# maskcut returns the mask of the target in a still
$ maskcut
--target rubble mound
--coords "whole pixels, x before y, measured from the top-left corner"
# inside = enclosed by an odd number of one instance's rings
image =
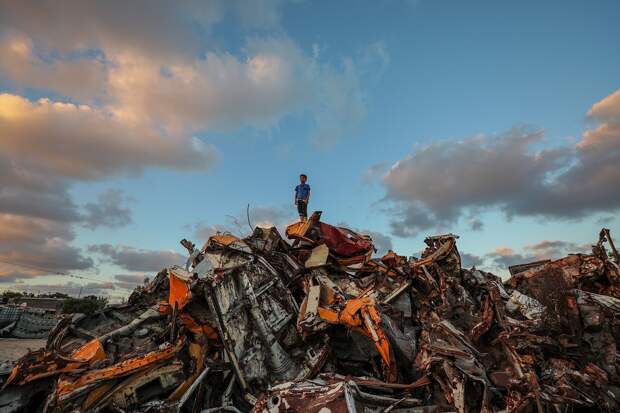
[[[511,276],[505,283],[496,275],[475,269],[463,269],[454,234],[427,237],[424,253],[419,258],[401,256],[392,251],[380,258],[372,258],[374,248],[370,237],[322,222],[318,211],[307,220],[286,228],[287,243],[275,228],[257,228],[244,240],[229,234],[213,235],[201,249],[186,240],[181,241],[190,253],[186,267],[168,267],[133,292],[125,305],[111,305],[92,315],[75,314],[66,317],[50,332],[46,348],[26,354],[1,381],[0,410],[4,412],[384,412],[513,412],[620,411],[620,394],[617,347],[620,336],[620,259],[607,230],[603,230],[591,254],[576,254],[560,259],[510,267]]]

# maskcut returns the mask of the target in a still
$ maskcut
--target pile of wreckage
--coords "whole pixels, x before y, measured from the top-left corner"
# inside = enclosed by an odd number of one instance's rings
[[[512,412],[620,411],[620,386],[618,350],[620,335],[620,258],[606,229],[590,254],[574,254],[558,260],[511,267],[512,277],[504,282],[492,273],[462,268],[454,234],[426,238],[426,249],[419,258],[401,256],[391,251],[381,258],[372,258],[374,250],[371,238],[320,221],[320,212],[315,212],[308,221],[292,224],[285,230],[290,244],[273,228],[257,228],[244,240],[229,234],[216,234],[200,249],[185,239],[181,242],[191,253],[185,268],[175,266],[162,270],[152,281],[134,290],[126,304],[110,305],[96,314],[67,316],[50,332],[46,348],[26,354],[1,381],[0,410],[4,412],[221,412]]]

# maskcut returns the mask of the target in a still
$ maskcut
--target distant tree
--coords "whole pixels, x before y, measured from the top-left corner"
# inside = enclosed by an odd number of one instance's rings
[[[90,296],[86,296],[82,298],[68,298],[64,300],[63,305],[62,311],[67,314],[76,313],[82,313],[90,315],[103,308],[108,303],[108,299],[104,297]]]
[[[23,297],[23,294],[20,292],[10,291],[8,290],[1,293],[0,298],[0,302],[5,303],[7,303],[12,300]]]
[[[19,298],[23,296],[24,295],[20,292],[17,292],[8,290],[3,292],[2,293],[2,298],[4,299]]]

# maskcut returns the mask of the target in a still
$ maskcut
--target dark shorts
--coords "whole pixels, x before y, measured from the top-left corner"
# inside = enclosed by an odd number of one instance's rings
[[[297,207],[299,215],[306,217],[307,217],[307,203],[302,201],[297,201]]]

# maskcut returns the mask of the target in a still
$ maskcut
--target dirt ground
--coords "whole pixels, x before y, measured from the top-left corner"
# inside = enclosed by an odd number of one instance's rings
[[[5,360],[16,360],[18,359],[27,353],[28,349],[34,350],[45,346],[46,342],[46,339],[28,339],[6,338],[0,338],[0,361]]]

